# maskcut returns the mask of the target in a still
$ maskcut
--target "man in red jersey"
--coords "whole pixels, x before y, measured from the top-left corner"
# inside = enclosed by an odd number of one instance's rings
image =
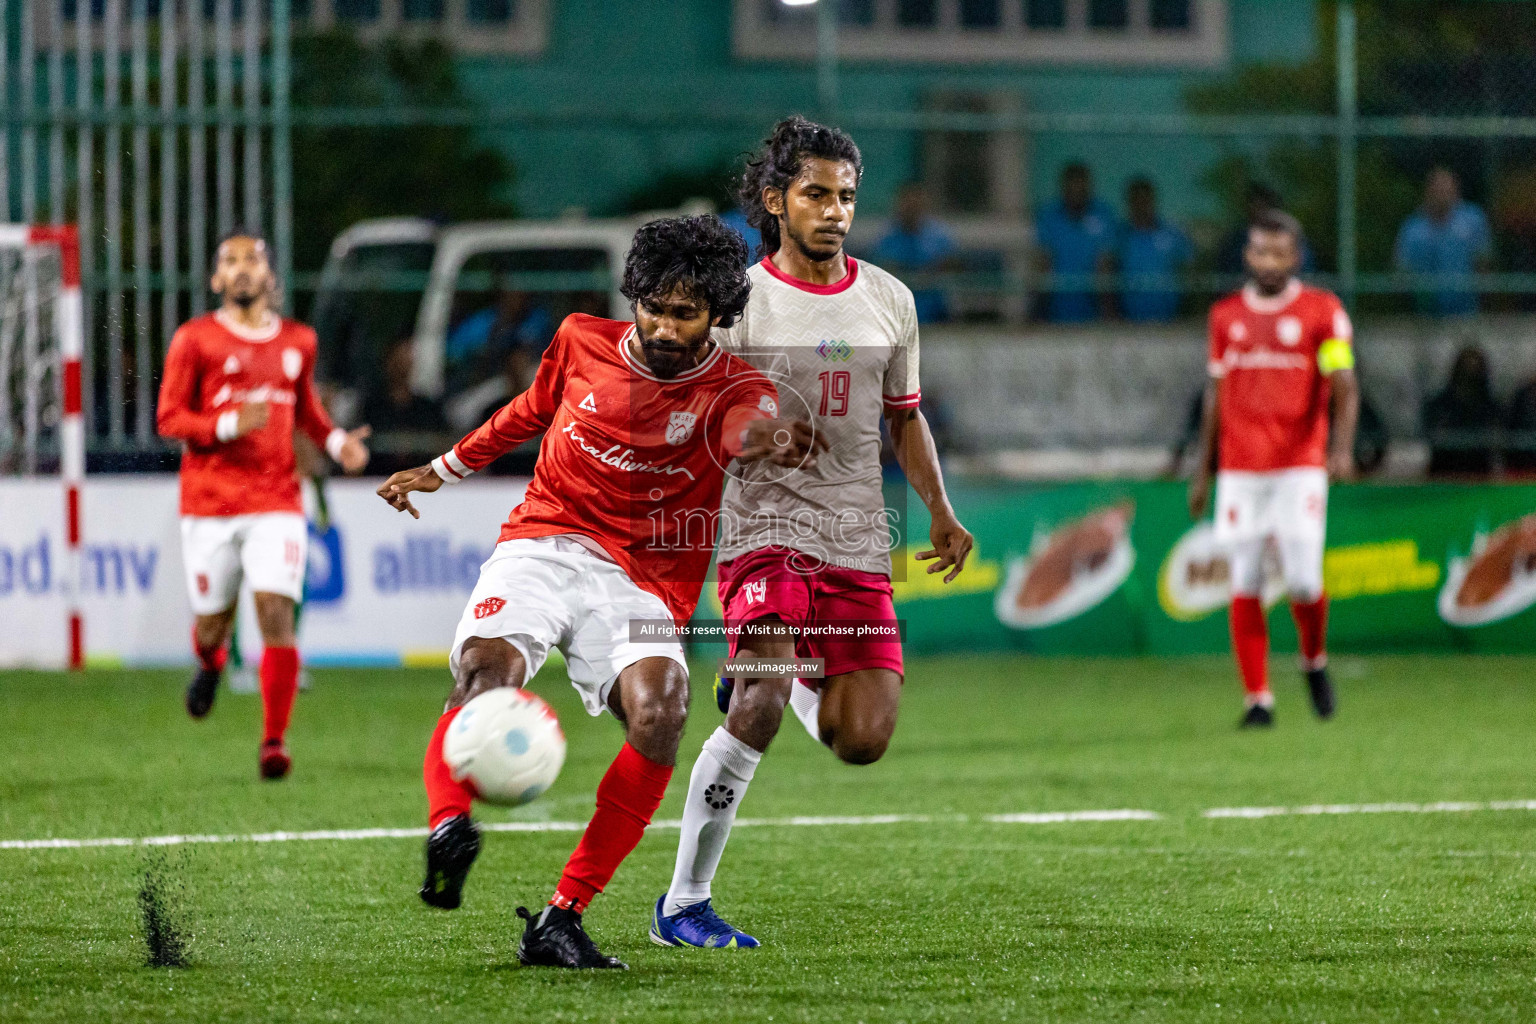
[[[694,611],[712,552],[722,482],[732,461],[769,458],[784,466],[814,466],[810,424],[778,420],[777,394],[766,377],[713,344],[710,328],[736,322],[749,292],[745,247],[737,234],[713,216],[656,220],[639,229],[627,258],[622,288],[635,313],[635,324],[576,314],[564,320],[538,366],[533,384],[432,464],[393,475],[378,492],[395,507],[417,515],[407,495],[458,481],[543,432],[534,480],[504,525],[494,555],[484,564],[457,630],[450,659],[455,685],[427,749],[424,769],[431,827],[422,900],[447,910],[459,906],[463,882],[480,846],[468,786],[453,778],[442,757],[444,738],[464,702],[493,687],[522,686],[540,669],[551,646],[563,651],[570,679],[592,716],[608,710],[624,725],[626,742],[597,789],[596,811],[543,912],[517,911],[528,922],[517,953],[524,965],[624,968],[620,961],[602,954],[582,927],[582,912],[641,838],[670,780],[688,707],[688,676],[683,650],[676,642],[637,642],[630,632],[636,620],[686,622]]]
[[[368,462],[367,426],[350,432],[334,427],[318,397],[313,380],[317,337],[309,326],[281,318],[272,308],[276,282],[264,239],[242,231],[225,238],[218,247],[209,288],[223,299],[219,311],[189,321],[177,330],[167,351],[157,417],[159,434],[183,442],[180,507],[184,566],[195,621],[193,643],[199,667],[186,693],[186,709],[196,719],[209,714],[222,670],[242,577],[251,586],[265,649],[259,671],[265,723],[259,761],[262,778],[277,779],[286,776],[292,763],[284,742],[299,677],[293,610],[303,591],[307,534],[295,469],[294,432],[298,427],[350,473],[360,472]]]
[[[1354,476],[1353,446],[1359,408],[1350,319],[1336,295],[1303,285],[1297,278],[1303,233],[1297,220],[1274,210],[1253,222],[1244,256],[1250,279],[1241,291],[1216,302],[1209,317],[1209,374],[1200,439],[1201,457],[1190,490],[1190,515],[1200,519],[1207,507],[1212,470],[1216,471],[1215,536],[1228,552],[1232,595],[1230,622],[1234,652],[1246,692],[1245,728],[1273,725],[1273,699],[1267,680],[1268,634],[1261,594],[1266,550],[1273,548],[1289,596],[1313,709],[1324,720],[1335,712],[1335,696],[1326,669],[1325,643],[1327,603],[1322,574],[1329,478],[1347,480]]]

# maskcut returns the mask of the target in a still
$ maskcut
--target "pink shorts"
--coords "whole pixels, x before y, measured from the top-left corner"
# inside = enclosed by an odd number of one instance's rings
[[[727,628],[733,630],[764,617],[775,616],[790,625],[810,632],[797,642],[797,657],[824,659],[827,677],[863,669],[884,668],[903,674],[903,659],[889,577],[880,574],[831,566],[807,555],[782,547],[767,547],[744,554],[718,565],[718,591]],[[816,627],[856,628],[860,624],[882,624],[890,627],[880,636],[815,636]],[[737,654],[737,637],[729,641],[730,656]],[[807,686],[820,682],[807,679]]]

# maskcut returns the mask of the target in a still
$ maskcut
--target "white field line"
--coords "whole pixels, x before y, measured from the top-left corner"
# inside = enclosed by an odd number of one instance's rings
[[[1536,811],[1536,800],[1517,800],[1513,801],[1408,803],[1402,802],[1354,804],[1333,804],[1321,805],[1213,808],[1202,812],[1203,818],[1262,818],[1283,816],[1355,815],[1360,814],[1403,813],[1421,814],[1432,813],[1460,813],[1484,811]]]
[[[80,848],[320,841],[346,841],[392,838],[419,838],[427,836],[429,829],[421,828],[378,828],[339,830],[283,831],[246,834],[193,834],[144,837],[66,838],[19,840],[0,840],[0,850],[76,849]],[[735,827],[831,827],[944,822],[960,824],[971,819],[963,815],[884,814],[864,816],[802,816],[779,818],[739,818]],[[985,816],[987,822],[1033,824],[1158,819],[1156,812],[1119,810],[1099,811],[1083,811]],[[579,832],[587,828],[585,821],[532,821],[524,822],[479,822],[482,831],[522,833]],[[675,830],[681,827],[680,819],[652,821],[650,829]]]
[[[142,837],[60,838],[0,840],[0,850],[80,849],[84,848],[361,840],[426,837],[429,829],[419,827],[311,830],[237,834],[191,834]],[[974,819],[966,815],[889,814],[861,816],[799,816],[779,818],[739,818],[735,827],[829,827],[901,824],[966,823],[974,820],[992,824],[1043,824],[1161,820],[1163,815],[1146,809],[1110,809],[1054,812],[1021,812],[984,815]],[[1201,817],[1251,819],[1281,816],[1305,816],[1395,813],[1460,813],[1486,811],[1536,811],[1536,800],[1417,803],[1390,803],[1214,808],[1201,812]],[[588,823],[580,821],[480,822],[480,828],[487,832],[534,833],[583,831]],[[651,829],[674,830],[682,827],[679,819],[653,821]]]

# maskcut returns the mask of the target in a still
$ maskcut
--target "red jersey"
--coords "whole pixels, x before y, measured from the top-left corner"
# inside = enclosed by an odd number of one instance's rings
[[[539,365],[533,384],[432,464],[436,473],[453,483],[544,431],[532,483],[501,529],[500,540],[575,533],[596,543],[641,587],[662,600],[680,624],[688,619],[696,606],[714,546],[723,478],[751,420],[777,417],[777,394],[770,381],[747,363],[714,346],[698,366],[670,380],[657,379],[629,350],[634,324],[574,313],[561,324]]]
[[[159,435],[183,442],[180,507],[183,516],[229,516],[254,513],[302,511],[293,444],[296,425],[325,450],[333,450],[340,439],[316,392],[312,378],[317,346],[315,331],[300,323],[272,316],[270,326],[260,330],[247,329],[217,312],[188,321],[177,330],[167,351],[157,414]],[[235,418],[242,403],[264,401],[271,405],[265,427],[234,439]]]
[[[1305,286],[1295,279],[1278,295],[1264,298],[1251,285],[1216,302],[1209,316],[1209,374],[1221,381],[1219,400],[1219,469],[1261,472],[1297,467],[1323,467],[1326,463],[1332,372],[1353,366],[1351,321],[1338,298],[1329,291]]]

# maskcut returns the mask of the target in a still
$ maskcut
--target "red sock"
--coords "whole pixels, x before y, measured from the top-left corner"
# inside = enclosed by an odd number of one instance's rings
[[[593,897],[604,889],[619,865],[636,846],[664,796],[674,768],[653,762],[625,743],[596,790],[596,810],[580,842],[568,861],[551,903],[581,913]]]
[[[456,707],[448,710],[440,718],[429,741],[423,765],[423,778],[429,805],[429,826],[434,828],[451,817],[470,814],[474,792],[468,786],[454,779],[443,757],[444,739],[448,728],[461,709]]]
[[[1260,599],[1252,596],[1235,596],[1231,601],[1229,617],[1233,648],[1245,690],[1252,702],[1269,694],[1267,678],[1268,639],[1266,618]]]
[[[295,647],[266,647],[263,653],[260,669],[260,689],[263,702],[264,742],[282,739],[288,726],[298,684],[299,656]]]
[[[1322,668],[1326,663],[1325,639],[1328,610],[1328,600],[1325,593],[1312,602],[1305,603],[1293,601],[1291,605],[1292,614],[1296,625],[1304,666],[1308,670]]]
[[[227,657],[227,650],[222,644],[211,647],[205,647],[199,644],[195,625],[192,632],[192,645],[200,668],[204,670],[222,671],[226,663]]]

